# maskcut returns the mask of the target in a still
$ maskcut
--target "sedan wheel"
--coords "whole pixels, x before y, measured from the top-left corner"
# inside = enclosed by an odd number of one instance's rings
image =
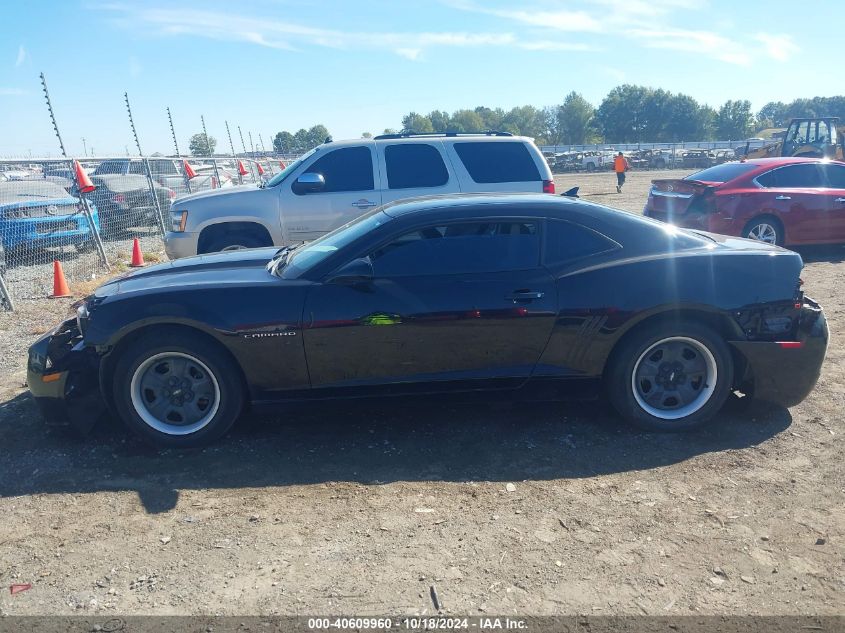
[[[777,231],[771,224],[760,222],[762,223],[755,224],[749,231],[747,235],[748,238],[758,240],[766,243],[773,244],[777,244]]]
[[[657,342],[643,352],[637,361],[632,374],[632,388],[635,398],[642,409],[654,417],[665,420],[671,420],[685,417],[701,409],[712,396],[718,375],[715,359],[710,351],[696,340],[686,337],[670,337]]]
[[[134,408],[144,422],[157,431],[170,435],[184,435],[193,433],[207,426],[218,410],[220,403],[220,388],[216,378],[206,364],[191,355],[175,352],[157,354],[147,359],[135,370],[131,384],[131,397]]]
[[[661,321],[640,326],[626,335],[613,352],[605,378],[608,395],[616,410],[631,423],[651,431],[680,431],[697,427],[710,420],[726,401],[733,383],[733,361],[727,345],[720,335],[706,325],[693,321]]]
[[[163,447],[191,447],[206,444],[226,433],[241,412],[244,396],[243,379],[238,365],[215,340],[189,329],[163,326],[158,330],[145,333],[123,350],[118,350],[113,372],[115,409],[130,429],[144,439]]]

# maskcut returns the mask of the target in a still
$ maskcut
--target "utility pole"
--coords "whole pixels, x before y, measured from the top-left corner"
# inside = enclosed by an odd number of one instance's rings
[[[234,156],[235,152],[233,144],[229,126],[228,121],[224,121],[230,146],[232,156]]]
[[[247,154],[247,151],[246,146],[244,142],[244,138],[240,126],[238,126],[238,131],[242,145],[244,153],[245,154]]]
[[[202,126],[206,147],[207,152],[207,156],[212,157],[212,150],[210,145],[210,141],[208,135],[203,115],[201,115],[201,120]]]
[[[178,159],[180,156],[180,152],[178,146],[177,140],[171,114],[170,108],[166,107],[171,132],[174,144],[176,156]]]

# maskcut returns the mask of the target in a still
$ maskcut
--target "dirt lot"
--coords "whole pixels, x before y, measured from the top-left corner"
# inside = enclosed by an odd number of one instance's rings
[[[824,305],[834,335],[820,383],[808,401],[790,410],[730,405],[711,429],[680,437],[638,433],[623,427],[601,406],[545,404],[511,406],[398,401],[377,405],[313,406],[284,412],[279,420],[248,418],[224,441],[206,450],[155,453],[114,428],[100,428],[82,441],[43,425],[24,387],[25,347],[69,308],[67,301],[22,301],[18,313],[0,315],[0,581],[0,614],[179,614],[404,614],[434,612],[429,587],[435,585],[445,612],[464,614],[838,614],[845,603],[845,420],[845,348],[838,333],[845,329],[845,247],[806,251],[805,290]],[[620,196],[611,173],[557,177],[558,191],[580,184],[587,199],[638,212],[643,208],[649,179],[666,173],[633,173]],[[12,596],[5,586],[32,582],[32,589]]]

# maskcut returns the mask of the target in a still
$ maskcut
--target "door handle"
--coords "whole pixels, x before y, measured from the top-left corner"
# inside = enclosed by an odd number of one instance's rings
[[[376,206],[378,204],[375,202],[373,202],[363,199],[357,201],[352,203],[352,206],[359,208],[367,208]]]
[[[506,295],[505,299],[515,301],[513,302],[522,301],[530,301],[536,299],[540,299],[544,296],[545,292],[541,292],[526,290],[519,290],[512,293],[513,294]]]
[[[789,196],[780,195],[775,198],[775,200],[781,201],[784,200],[791,200],[791,197]]]

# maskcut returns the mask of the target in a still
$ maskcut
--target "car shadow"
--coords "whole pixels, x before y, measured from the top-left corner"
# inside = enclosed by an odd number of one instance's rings
[[[628,428],[599,403],[435,403],[431,400],[394,399],[377,402],[314,403],[290,407],[283,416],[248,415],[239,420],[231,434],[210,448],[186,450],[156,450],[128,436],[120,426],[101,423],[88,438],[76,438],[63,429],[45,427],[28,392],[0,404],[0,445],[4,446],[0,475],[0,496],[135,490],[148,513],[166,512],[176,506],[180,490],[298,485],[336,481],[378,484],[400,481],[508,481],[573,479],[653,468],[677,463],[701,454],[752,447],[787,429],[793,419],[787,409],[729,402],[710,427],[686,434],[647,433]]]
[[[833,245],[823,245],[811,246],[791,247],[791,249],[799,253],[805,263],[817,263],[821,262],[838,263],[845,261],[845,244],[837,244]]]

